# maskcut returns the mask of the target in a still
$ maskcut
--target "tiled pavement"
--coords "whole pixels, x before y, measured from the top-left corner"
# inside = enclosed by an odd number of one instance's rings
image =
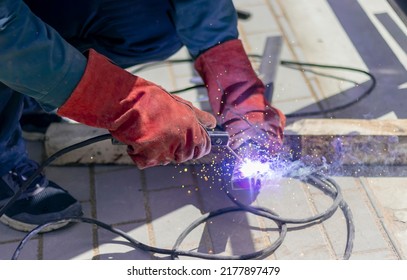
[[[66,188],[82,203],[85,215],[115,226],[143,243],[164,248],[171,248],[182,231],[205,212],[234,205],[220,188],[227,183],[208,165],[189,165],[156,167],[141,171],[132,166],[118,165],[96,165],[92,166],[52,166],[46,169],[47,176]],[[237,7],[250,12],[253,16],[247,21],[241,21],[239,25],[240,35],[249,53],[262,54],[266,37],[280,35],[284,38],[281,55],[282,59],[334,63],[348,63],[352,66],[364,67],[363,63],[330,10],[334,1],[315,1],[240,0],[234,1]],[[365,166],[352,173],[337,173],[331,176],[342,187],[344,198],[352,211],[356,231],[351,259],[407,259],[407,193],[404,186],[407,182],[406,172],[402,166]],[[132,247],[124,240],[104,230],[88,224],[75,224],[62,230],[37,236],[25,246],[19,259],[168,259],[165,255],[147,253]],[[183,242],[181,248],[187,250],[225,254],[244,254],[269,246],[277,237],[276,225],[265,218],[242,212],[236,212],[217,217],[198,227]],[[305,227],[290,225],[287,235],[282,244],[268,259],[338,259],[342,257],[346,240],[346,225],[342,212],[338,210],[332,217],[321,223]],[[294,179],[282,178],[265,184],[257,195],[243,190],[234,192],[240,198],[255,205],[268,207],[284,217],[302,218],[324,211],[333,201],[320,191]],[[287,113],[294,112],[334,95],[338,90],[344,90],[350,87],[339,81],[330,82],[316,75],[279,67],[276,78],[273,103]],[[144,76],[161,84],[170,90],[187,86],[193,73],[190,65],[174,65],[144,72]],[[0,259],[9,259],[24,234],[0,225]],[[368,9],[364,1],[358,1],[365,10],[372,9],[374,13],[387,12],[395,18],[384,0],[378,0]],[[200,92],[181,94],[185,98],[204,109],[208,105]],[[44,159],[42,143],[32,142],[28,145],[31,156],[40,161]],[[325,54],[318,50],[320,44],[335,45],[339,42],[344,55],[335,55],[336,46],[332,48],[332,53]],[[406,63],[405,55],[394,47],[397,56],[402,64]],[[296,22],[299,11],[309,22]],[[329,28],[340,30],[334,35],[329,35]],[[187,53],[183,50],[174,57],[184,57]],[[324,42],[319,41],[317,34],[324,34]],[[318,30],[312,23],[321,20]],[[386,38],[390,45],[395,44],[390,38]],[[394,111],[388,111],[389,116],[394,116]],[[360,83],[364,78],[355,77]],[[312,18],[319,12],[324,14]]]

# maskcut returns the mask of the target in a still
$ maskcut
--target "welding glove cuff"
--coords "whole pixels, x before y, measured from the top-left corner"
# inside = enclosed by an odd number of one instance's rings
[[[140,77],[134,75],[115,65],[105,57],[92,50],[87,54],[88,62],[83,77],[69,98],[56,112],[60,115],[90,126],[108,129],[114,138],[128,145],[127,152],[138,167],[143,168],[158,165],[163,165],[173,162],[178,163],[202,157],[210,151],[210,140],[205,128],[213,128],[217,122],[213,116],[194,107],[191,103],[176,96],[170,94],[160,87]]]
[[[283,113],[279,110],[271,106],[264,96],[265,86],[257,76],[247,55],[240,40],[234,39],[215,46],[201,54],[195,61],[195,67],[203,79],[208,90],[209,101],[218,123],[230,134],[230,146],[236,151],[241,154],[249,153],[253,144],[270,153],[274,153],[281,148],[284,128],[286,119]]]

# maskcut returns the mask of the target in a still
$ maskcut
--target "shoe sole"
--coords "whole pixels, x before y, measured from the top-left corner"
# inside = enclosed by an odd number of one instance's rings
[[[40,225],[38,224],[31,224],[20,221],[17,220],[9,217],[5,214],[4,215],[0,217],[0,222],[10,227],[11,228],[19,231],[28,232],[32,231],[34,229]],[[69,220],[65,220],[62,217],[60,222],[58,222],[54,223],[44,228],[39,232],[42,233],[53,231],[61,228],[66,226],[70,223]],[[64,212],[68,213],[73,211],[76,212],[78,207],[80,208],[80,204],[78,202],[65,209]]]
[[[15,220],[5,215],[4,215],[0,218],[0,222],[16,230],[25,232],[29,232],[36,228],[39,225],[36,225],[30,224]],[[53,231],[61,228],[64,227],[69,224],[69,220],[65,222],[59,222],[46,227],[39,232],[42,233]]]

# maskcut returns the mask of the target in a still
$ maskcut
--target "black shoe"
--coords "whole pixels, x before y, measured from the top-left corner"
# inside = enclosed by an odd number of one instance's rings
[[[10,207],[6,211],[4,215],[0,217],[0,221],[14,229],[22,231],[29,231],[40,225],[55,219],[62,219],[66,217],[77,217],[83,215],[80,203],[75,199],[66,191],[53,182],[48,180],[44,175],[40,175],[34,181]],[[25,181],[35,172],[39,165],[33,161],[28,159],[15,168],[0,178],[0,210],[7,202],[18,190]],[[65,221],[63,222],[51,225],[43,230],[43,232],[50,231],[61,228],[69,223]]]
[[[40,112],[36,112],[32,113],[26,113],[22,115],[20,119],[20,123],[22,130],[22,134],[24,139],[34,141],[40,141],[44,140],[45,134],[49,126],[53,123],[58,123],[63,121],[63,118],[57,115],[52,113]]]

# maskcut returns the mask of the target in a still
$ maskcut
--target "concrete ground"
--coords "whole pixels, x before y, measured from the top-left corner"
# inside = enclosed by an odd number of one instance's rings
[[[359,68],[371,72],[377,79],[376,88],[371,94],[354,105],[339,111],[322,113],[311,117],[328,118],[376,119],[382,118],[403,119],[407,116],[404,95],[407,90],[406,27],[386,0],[235,0],[236,7],[251,14],[250,18],[239,22],[240,36],[249,54],[263,54],[268,37],[282,37],[280,59]],[[82,204],[86,217],[95,218],[122,230],[143,243],[163,248],[171,248],[184,229],[206,212],[234,205],[220,188],[228,184],[213,166],[201,164],[156,167],[143,170],[127,165],[54,165],[45,169],[48,177],[70,191]],[[407,193],[404,186],[407,182],[405,166],[373,165],[358,165],[328,171],[332,179],[341,187],[344,198],[352,212],[355,235],[351,259],[371,259],[386,260],[407,259]],[[288,116],[288,124],[308,116],[293,117],[295,114],[332,108],[360,96],[370,83],[369,77],[348,71],[312,68],[312,72],[293,69],[271,61],[276,67],[271,101]],[[149,253],[134,248],[122,238],[89,224],[74,224],[61,230],[36,236],[24,247],[19,259],[169,259],[166,255]],[[181,245],[181,249],[196,252],[241,255],[270,246],[278,237],[277,225],[263,217],[243,212],[235,212],[216,217],[196,228]],[[266,259],[292,260],[303,259],[325,260],[342,258],[346,242],[346,221],[341,211],[337,210],[329,219],[310,225],[288,225],[288,232],[280,247]],[[242,200],[253,205],[267,207],[286,218],[303,218],[325,211],[333,201],[323,192],[299,180],[277,176],[266,182],[257,194],[244,190],[233,191]],[[195,76],[190,64],[173,64],[141,72],[139,75],[158,83],[170,91],[191,85],[191,78]],[[0,259],[9,259],[25,234],[0,225]],[[203,91],[193,91],[180,94],[202,109],[209,108]],[[42,142],[29,142],[28,149],[33,158],[43,162],[45,155]],[[184,58],[188,54],[183,48],[174,58]],[[252,61],[256,68],[260,68],[259,61]]]

